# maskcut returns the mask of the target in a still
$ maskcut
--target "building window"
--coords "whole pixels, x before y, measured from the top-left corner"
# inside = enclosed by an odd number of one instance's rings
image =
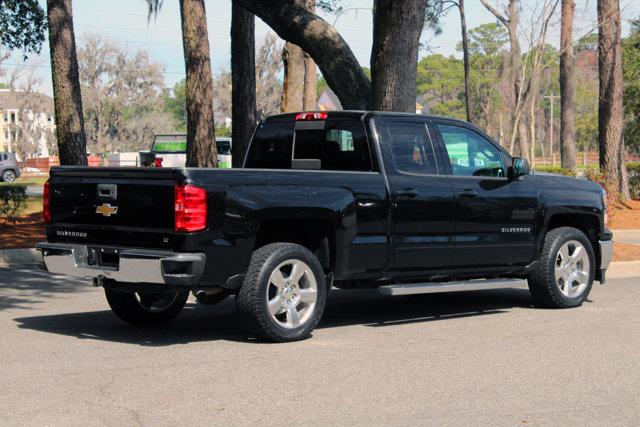
[[[11,112],[10,115],[10,122],[13,123],[17,123],[16,118],[16,112]]]
[[[47,115],[47,120],[50,124],[52,121],[52,115],[53,114],[49,113]]]
[[[9,138],[9,131],[10,130],[6,129],[5,128],[4,135],[5,140],[7,140],[8,142]]]

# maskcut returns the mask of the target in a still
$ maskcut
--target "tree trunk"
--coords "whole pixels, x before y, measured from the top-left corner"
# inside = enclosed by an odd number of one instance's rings
[[[561,136],[561,167],[567,169],[576,171],[576,152],[575,129],[574,101],[575,89],[575,68],[573,46],[573,20],[575,5],[574,0],[562,0],[561,17],[561,35],[560,78]]]
[[[180,0],[180,6],[186,74],[187,143],[186,167],[215,167],[217,163],[217,153],[215,141],[215,133],[213,103],[213,91],[206,14],[204,0]]]
[[[301,111],[303,108],[303,97],[305,73],[305,68],[304,53],[301,48],[291,43],[287,42],[283,47],[282,58],[284,66],[283,89],[281,104],[281,112],[290,112]]]
[[[256,126],[256,92],[255,57],[255,19],[253,14],[247,11],[236,3],[232,4],[231,41],[231,67],[232,89],[232,167],[241,167],[250,141]]]
[[[305,53],[304,61],[305,69],[303,108],[306,111],[311,111],[316,110],[317,100],[316,92],[317,90],[317,66],[311,57]]]
[[[462,41],[463,54],[464,72],[465,100],[466,113],[467,121],[470,123],[474,123],[471,99],[471,87],[470,64],[468,44],[468,40],[465,11],[464,6],[464,0],[458,0],[458,5],[461,23]]]
[[[529,150],[528,133],[527,129],[526,124],[521,114],[518,121],[518,137],[519,145],[518,143],[519,150],[519,154],[521,157],[528,158],[529,156]],[[521,108],[524,109],[524,107]]]
[[[514,148],[516,132],[519,136],[524,134],[520,129],[521,110],[524,106],[522,100],[523,93],[522,89],[523,81],[523,72],[521,60],[521,51],[518,36],[519,15],[518,8],[518,0],[509,0],[507,11],[508,16],[504,16],[497,10],[490,5],[487,0],[481,0],[481,3],[505,26],[508,31],[510,43],[510,49],[509,64],[511,80],[514,95],[513,104],[511,111],[511,120],[512,130],[510,142],[510,152]],[[520,145],[521,150],[526,143],[522,141]],[[526,138],[526,129],[524,133]]]
[[[599,131],[600,169],[604,172],[608,187],[613,190],[620,192],[623,197],[629,198],[629,189],[626,174],[622,173],[626,167],[621,160],[624,153],[623,130],[623,78],[622,67],[619,0],[598,0],[597,7],[598,11],[599,93]]]
[[[336,94],[344,109],[368,109],[371,89],[369,81],[350,48],[334,27],[315,14],[310,12],[304,7],[287,0],[233,0],[252,12],[259,17],[277,33],[281,38],[299,46],[313,58],[326,80],[328,85]]]
[[[55,113],[56,132],[60,162],[61,165],[87,165],[86,144],[82,106],[72,13],[72,0],[47,0],[50,51]]]
[[[309,54],[305,52],[304,62],[305,68],[304,90],[303,105],[303,109],[306,111],[312,111],[316,109],[317,99],[317,66]],[[310,12],[315,13],[316,7],[316,0],[306,0],[306,7]]]
[[[419,40],[425,20],[426,0],[406,0],[401,2],[390,0],[374,0],[373,25],[373,44],[371,56],[371,73],[372,77],[371,100],[372,109],[382,111],[395,111],[416,113],[416,83]]]
[[[522,94],[523,76],[521,60],[521,51],[518,36],[519,15],[517,7],[517,0],[509,0],[508,11],[509,11],[508,30],[510,42],[510,63],[512,75],[512,81],[514,97],[514,102],[522,104]],[[515,118],[517,111],[513,111],[513,117]],[[513,123],[516,124],[516,120],[514,119]]]
[[[529,149],[529,159],[531,167],[535,167],[535,151],[536,129],[536,120],[535,113],[536,97],[536,93],[534,92],[531,97],[529,117],[530,135],[529,142],[530,140]]]

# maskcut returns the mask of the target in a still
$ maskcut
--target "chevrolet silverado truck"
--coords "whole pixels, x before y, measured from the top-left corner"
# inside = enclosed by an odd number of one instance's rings
[[[331,288],[378,288],[382,294],[393,295],[528,286],[535,302],[544,307],[566,308],[579,306],[588,296],[595,279],[603,283],[612,252],[612,234],[607,228],[606,194],[599,185],[585,180],[532,173],[527,160],[512,156],[480,129],[459,120],[412,114],[343,111],[275,115],[259,123],[241,169],[174,168],[112,168],[54,167],[45,186],[43,215],[47,224],[47,242],[37,244],[49,272],[93,279],[93,284],[104,288],[108,303],[117,316],[136,325],[168,322],[181,312],[191,291],[201,303],[213,304],[234,293],[241,319],[252,334],[267,341],[293,341],[309,336],[320,320]]]

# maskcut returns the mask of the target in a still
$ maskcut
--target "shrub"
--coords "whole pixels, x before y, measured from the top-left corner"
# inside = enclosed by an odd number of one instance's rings
[[[630,176],[629,185],[631,198],[635,200],[640,200],[640,174]]]
[[[559,166],[545,165],[540,165],[542,166],[537,166],[534,168],[536,172],[537,171],[541,172],[558,174],[572,177],[576,177],[576,173],[569,169],[565,169]]]
[[[640,177],[640,162],[629,162],[628,164],[627,162],[627,167],[629,174],[630,177]]]
[[[26,190],[25,186],[2,186],[0,189],[0,226],[5,225],[7,221],[13,217],[25,208],[27,199]]]

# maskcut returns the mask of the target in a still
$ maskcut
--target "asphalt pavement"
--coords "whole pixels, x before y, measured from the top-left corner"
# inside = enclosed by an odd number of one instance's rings
[[[535,308],[527,290],[520,289],[395,297],[381,296],[371,291],[332,291],[324,318],[311,339],[291,344],[267,344],[254,341],[241,329],[232,298],[215,307],[197,306],[192,300],[178,319],[165,327],[143,328],[130,326],[117,319],[108,309],[102,290],[91,287],[88,281],[54,277],[35,269],[12,270],[0,268],[0,425],[212,425],[281,424],[310,425],[362,424],[383,425],[433,424],[541,424],[636,425],[640,423],[640,278],[615,279],[603,286],[595,285],[588,302],[578,309],[550,310]]]

